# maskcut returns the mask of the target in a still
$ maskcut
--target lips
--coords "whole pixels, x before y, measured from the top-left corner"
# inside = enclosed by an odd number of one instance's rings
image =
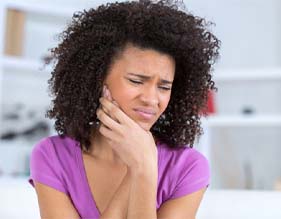
[[[136,111],[137,114],[142,118],[146,120],[150,120],[151,119],[156,115],[156,111],[154,109],[144,108],[135,108],[134,111]]]
[[[156,114],[156,110],[149,108],[136,108],[133,110],[138,111],[143,112],[143,113],[155,115]]]

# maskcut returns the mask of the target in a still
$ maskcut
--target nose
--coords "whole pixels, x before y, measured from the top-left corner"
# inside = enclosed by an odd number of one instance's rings
[[[153,106],[157,106],[159,102],[157,87],[156,89],[155,86],[145,86],[143,90],[140,98],[143,103],[147,105]]]

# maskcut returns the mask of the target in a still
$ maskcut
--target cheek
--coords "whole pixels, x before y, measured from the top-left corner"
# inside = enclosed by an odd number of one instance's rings
[[[161,97],[160,102],[161,103],[160,107],[161,109],[161,113],[163,113],[167,107],[169,103],[170,99],[170,95],[166,95],[166,96]]]
[[[132,101],[134,97],[136,92],[135,89],[129,88],[131,87],[119,86],[117,89],[112,92],[113,99],[118,103],[121,108],[122,109],[124,110],[129,107],[129,105]]]

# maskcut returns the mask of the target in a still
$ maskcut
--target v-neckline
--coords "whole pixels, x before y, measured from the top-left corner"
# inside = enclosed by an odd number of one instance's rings
[[[78,161],[79,163],[81,172],[82,180],[85,185],[87,194],[89,194],[89,199],[90,199],[92,204],[94,207],[94,209],[100,218],[101,214],[98,208],[97,209],[97,205],[91,190],[90,187],[89,181],[88,180],[84,163],[83,158],[83,151],[82,151],[79,143],[78,142],[79,154],[78,152],[79,161]]]
[[[95,200],[91,190],[90,185],[88,180],[84,163],[83,158],[83,152],[80,146],[80,144],[81,143],[77,142],[78,154],[78,164],[80,167],[80,171],[83,183],[85,184],[87,194],[89,194],[89,197],[88,197],[91,201],[91,203],[94,207],[95,212],[98,214],[98,219],[101,215],[101,214],[98,208]],[[161,155],[160,150],[161,152],[161,147],[159,147],[161,143],[157,141],[156,146],[158,150],[158,169],[161,164]],[[158,176],[158,181],[157,186],[158,188],[159,180],[159,174]]]

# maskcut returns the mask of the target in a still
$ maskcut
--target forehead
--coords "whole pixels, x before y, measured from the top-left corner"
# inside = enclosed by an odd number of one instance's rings
[[[142,74],[147,75],[153,77],[153,76],[160,77],[164,79],[170,79],[170,80],[174,78],[175,68],[175,62],[174,58],[169,55],[162,53],[152,49],[143,49],[130,45],[125,48],[125,49],[119,58],[118,61],[119,64],[122,65],[124,71],[128,73],[128,72]]]

